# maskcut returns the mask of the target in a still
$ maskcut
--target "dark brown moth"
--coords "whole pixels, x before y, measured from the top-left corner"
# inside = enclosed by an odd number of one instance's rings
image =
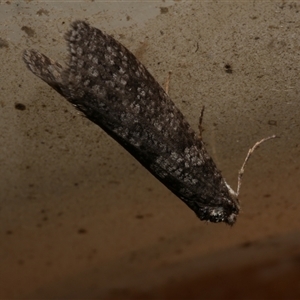
[[[112,37],[82,21],[74,21],[65,37],[68,45],[70,56],[68,67],[64,69],[61,65],[35,50],[25,50],[23,58],[28,68],[62,95],[90,120],[100,126],[104,130],[130,153],[148,170],[160,181],[191,208],[201,220],[213,222],[224,222],[233,226],[240,209],[237,194],[229,187],[206,150],[203,141],[194,131],[181,113],[164,90],[132,53]]]

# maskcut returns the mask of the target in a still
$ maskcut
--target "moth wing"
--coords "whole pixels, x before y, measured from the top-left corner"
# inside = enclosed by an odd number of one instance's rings
[[[61,65],[57,62],[48,57],[41,53],[35,50],[25,50],[23,53],[23,59],[26,65],[31,72],[40,78],[48,84],[57,91],[62,94],[62,90],[63,84],[62,79],[63,69]]]

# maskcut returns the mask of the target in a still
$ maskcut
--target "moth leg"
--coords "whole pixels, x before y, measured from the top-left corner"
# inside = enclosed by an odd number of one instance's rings
[[[202,133],[204,130],[203,126],[202,125],[204,113],[205,107],[203,104],[203,106],[200,114],[198,126],[199,130],[199,138],[202,139]]]
[[[168,76],[165,83],[165,91],[169,96],[169,90],[170,80],[172,72],[173,71],[169,71],[168,74]]]
[[[239,194],[242,181],[242,177],[244,173],[245,169],[245,167],[250,157],[256,148],[261,144],[266,141],[270,139],[279,138],[275,135],[274,135],[267,137],[255,143],[253,147],[249,149],[249,150],[242,166],[238,174],[238,181],[237,192],[236,191],[237,198]]]

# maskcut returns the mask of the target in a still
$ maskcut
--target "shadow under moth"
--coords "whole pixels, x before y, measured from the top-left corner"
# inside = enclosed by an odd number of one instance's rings
[[[238,185],[237,192],[233,191],[224,179],[206,150],[202,140],[191,127],[169,96],[154,78],[130,51],[112,37],[82,21],[75,21],[65,36],[69,50],[69,60],[67,68],[63,68],[59,63],[34,50],[25,50],[23,56],[24,61],[29,69],[63,96],[90,120],[99,126],[121,145],[161,182],[193,210],[201,220],[213,222],[224,222],[230,225],[234,224],[240,209],[238,196],[245,164],[256,147],[262,142],[275,136],[268,137],[255,144],[249,151],[238,177]]]

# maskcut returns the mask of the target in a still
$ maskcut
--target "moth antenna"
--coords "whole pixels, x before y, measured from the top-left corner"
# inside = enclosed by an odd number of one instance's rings
[[[245,170],[245,167],[250,157],[256,148],[261,144],[266,141],[271,139],[278,138],[278,136],[274,135],[267,137],[255,143],[253,147],[249,149],[249,150],[242,166],[238,174],[238,182],[236,196],[237,198],[239,195],[239,194],[242,182],[242,178]]]

